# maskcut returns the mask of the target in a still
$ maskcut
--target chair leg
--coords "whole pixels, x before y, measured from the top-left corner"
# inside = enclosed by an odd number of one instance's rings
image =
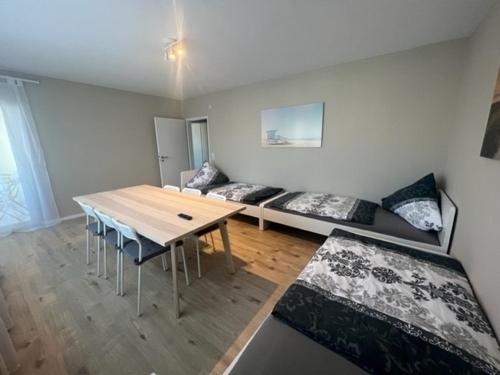
[[[188,272],[187,265],[184,248],[183,246],[180,246],[179,249],[181,253],[183,264],[184,271],[185,275],[186,285],[190,285],[189,277]]]
[[[120,295],[123,296],[124,294],[124,267],[123,263],[124,259],[123,251],[121,251],[120,254]]]
[[[141,315],[141,267],[139,264],[138,269],[138,285],[137,304],[137,316],[140,317]]]
[[[210,235],[212,244],[213,252],[217,251],[216,250],[215,246],[212,232],[210,232]]]
[[[195,240],[196,246],[197,261],[198,273],[198,278],[201,278],[201,268],[200,255],[200,251],[199,240],[196,236]]]
[[[120,252],[118,249],[116,252],[116,294],[119,295],[120,293],[120,273],[121,275],[120,268]]]
[[[97,250],[97,277],[101,276],[100,275],[100,243],[101,241],[99,236],[96,236],[96,240],[97,246],[96,244]]]
[[[103,261],[104,273],[104,279],[108,279],[107,272],[107,243],[105,239],[104,240],[104,257]]]
[[[86,229],[86,264],[89,265],[90,261],[90,237],[90,233],[88,229]]]
[[[167,270],[166,259],[165,254],[163,254],[161,255],[162,267],[165,272]]]

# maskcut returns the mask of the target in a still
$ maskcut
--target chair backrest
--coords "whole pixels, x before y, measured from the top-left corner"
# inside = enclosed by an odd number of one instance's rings
[[[210,199],[218,200],[222,201],[226,201],[228,199],[224,196],[216,193],[210,192],[209,192],[206,197]]]
[[[202,192],[200,190],[191,188],[183,188],[182,190],[182,194],[183,193],[189,194],[197,196],[201,196]]]
[[[140,238],[137,232],[131,227],[116,220],[116,219],[112,218],[112,221],[115,229],[123,236],[139,243],[140,244],[141,243]]]
[[[93,208],[89,205],[79,202],[78,203],[84,212],[86,216],[89,216],[94,218],[97,219],[97,217],[95,212]]]
[[[98,219],[105,225],[104,228],[108,227],[116,229],[115,226],[113,219],[113,218],[99,211],[100,210],[95,210],[95,213]]]
[[[166,190],[172,191],[179,192],[181,191],[179,187],[172,185],[168,185],[168,184],[163,187]]]

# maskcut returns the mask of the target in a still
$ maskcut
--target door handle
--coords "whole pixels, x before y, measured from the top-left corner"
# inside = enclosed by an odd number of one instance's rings
[[[168,160],[168,156],[158,156],[159,158],[162,162],[166,160],[167,158]]]

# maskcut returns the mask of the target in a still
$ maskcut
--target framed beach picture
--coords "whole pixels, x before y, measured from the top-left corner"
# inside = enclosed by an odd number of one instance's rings
[[[497,160],[500,160],[500,68],[499,70],[490,109],[490,111],[481,151],[481,156]]]
[[[324,102],[262,110],[261,115],[261,143],[263,147],[271,147],[275,148],[290,147],[322,147],[322,142]]]

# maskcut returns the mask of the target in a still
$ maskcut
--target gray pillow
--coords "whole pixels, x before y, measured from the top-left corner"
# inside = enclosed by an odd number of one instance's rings
[[[208,162],[204,162],[201,168],[191,180],[187,183],[185,187],[199,189],[204,188],[210,185],[219,184],[229,182],[229,178],[222,172],[216,167]]]

